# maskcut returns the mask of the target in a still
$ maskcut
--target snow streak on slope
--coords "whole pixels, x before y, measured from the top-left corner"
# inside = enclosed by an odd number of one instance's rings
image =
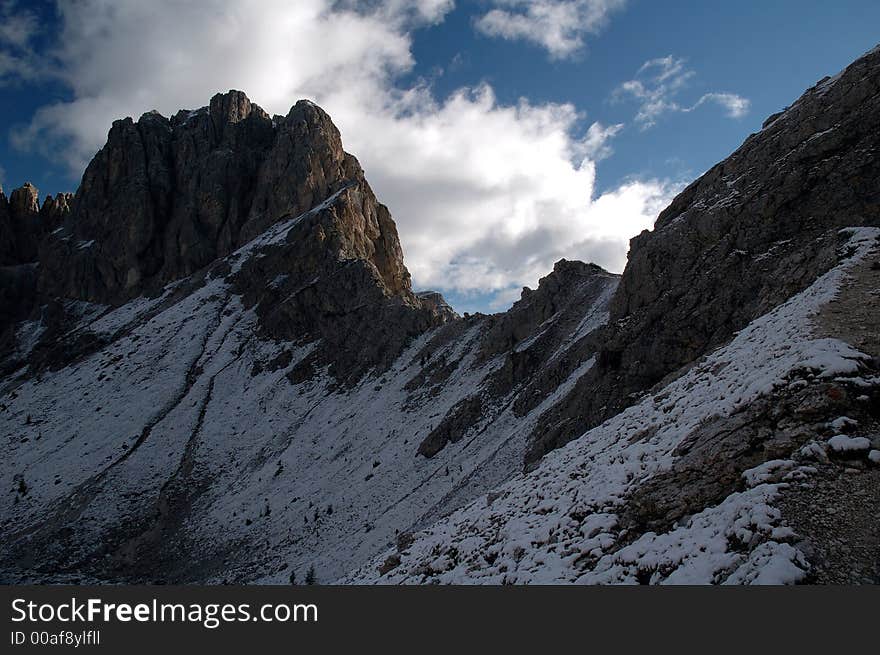
[[[847,258],[808,288],[743,329],[728,345],[707,356],[681,378],[545,458],[538,470],[517,478],[415,536],[415,540],[347,578],[346,582],[539,583],[792,583],[804,577],[806,564],[801,553],[788,543],[793,534],[781,522],[773,501],[789,481],[810,473],[793,462],[768,470],[747,471],[745,489],[685,519],[665,533],[627,534],[618,524],[629,495],[658,473],[671,469],[675,448],[704,421],[743,410],[756,399],[788,385],[791,373],[808,368],[817,380],[856,374],[866,356],[840,340],[811,338],[811,316],[835,296],[850,267],[874,247],[880,231],[875,228],[843,230],[849,238]]]

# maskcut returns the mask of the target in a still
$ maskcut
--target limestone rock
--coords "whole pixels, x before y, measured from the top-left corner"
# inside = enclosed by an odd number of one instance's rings
[[[261,233],[281,217],[307,211],[350,182],[364,177],[356,159],[344,152],[338,131],[324,112],[306,100],[297,104],[286,117],[272,118],[239,91],[216,95],[207,107],[194,111],[180,111],[171,120],[149,111],[136,122],[129,118],[114,122],[105,145],[88,166],[73,204],[69,230],[50,240],[41,258],[46,264],[41,286],[47,294],[103,302],[118,303],[201,269]],[[375,252],[390,257],[379,266],[395,288],[404,289],[407,277],[393,239]],[[384,224],[383,235],[391,233],[388,211],[377,204],[375,221]]]
[[[26,182],[23,186],[16,189],[11,193],[9,200],[10,211],[14,215],[22,217],[27,216],[31,216],[39,213],[39,192],[30,182]]]
[[[562,259],[555,264],[552,272],[541,279],[536,290],[524,288],[520,299],[505,313],[498,315],[484,337],[484,354],[490,355],[509,350],[524,339],[535,333],[539,326],[549,319],[573,300],[584,284],[595,280],[594,276],[603,279],[616,277],[596,265]]]
[[[449,305],[441,293],[433,290],[428,290],[415,293],[423,305],[444,316],[449,320],[459,318],[454,309]]]
[[[417,453],[431,458],[449,444],[458,442],[469,432],[491,420],[491,413],[487,408],[503,403],[506,398],[512,405],[514,415],[521,418],[536,408],[594,355],[597,345],[592,337],[597,328],[607,320],[607,302],[620,277],[604,270],[597,265],[563,259],[556,263],[552,272],[540,280],[537,290],[525,288],[520,299],[507,312],[479,319],[482,327],[476,360],[481,364],[498,357],[502,362],[483,382],[479,390],[458,402],[421,443]],[[449,376],[457,363],[450,363],[423,377],[422,384]]]

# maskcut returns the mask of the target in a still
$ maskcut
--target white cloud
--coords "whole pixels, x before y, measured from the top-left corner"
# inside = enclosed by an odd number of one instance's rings
[[[39,20],[34,12],[23,7],[14,0],[5,0],[0,3],[0,88],[20,80],[33,80],[45,73],[42,63],[33,50],[31,42],[39,31]]]
[[[454,0],[386,0],[379,2],[364,2],[364,0],[346,0],[345,4],[356,10],[362,7],[381,16],[392,22],[399,23],[402,18],[416,23],[435,24],[442,21],[445,17],[454,7]],[[337,3],[337,7],[342,5],[344,3]]]
[[[613,98],[618,100],[626,98],[634,99],[639,102],[639,107],[635,120],[643,130],[652,127],[663,114],[676,112],[689,113],[708,103],[713,103],[722,107],[729,118],[741,118],[749,112],[750,100],[733,93],[721,92],[712,92],[704,94],[692,105],[682,105],[675,99],[695,75],[694,71],[686,68],[684,59],[670,56],[648,60],[638,70],[635,78],[622,83],[614,92]]]
[[[397,223],[415,285],[463,292],[498,293],[497,298],[509,299],[511,290],[536,283],[560,257],[590,260],[617,271],[623,268],[629,238],[649,226],[674,189],[660,181],[633,181],[600,196],[596,192],[596,162],[610,153],[610,141],[622,126],[593,124],[584,130],[583,117],[572,105],[521,101],[513,106],[499,104],[490,85],[461,90],[439,100],[426,84],[400,89],[394,83],[412,67],[411,30],[441,20],[452,4],[438,0],[349,3],[318,0],[244,2],[233,0],[194,3],[122,1],[85,0],[60,5],[64,25],[55,57],[75,99],[40,108],[28,128],[14,135],[19,147],[43,148],[78,172],[104,142],[111,120],[155,108],[167,116],[179,109],[202,107],[215,92],[238,87],[271,113],[286,113],[296,100],[307,96],[325,108],[340,128],[347,149],[358,156],[379,198],[389,206]]]
[[[728,116],[732,118],[739,118],[744,117],[748,113],[750,106],[750,101],[744,97],[731,93],[712,92],[705,94],[699,99],[694,108],[708,102],[712,102],[716,103],[725,109]]]
[[[624,6],[626,0],[490,0],[495,7],[475,20],[475,27],[485,35],[511,40],[525,40],[545,48],[552,57],[559,59],[569,57],[581,50],[585,44],[585,36],[599,32],[607,24],[610,13]]]
[[[362,152],[368,176],[389,201],[403,233],[410,269],[420,285],[472,290],[502,289],[534,284],[561,257],[588,259],[618,271],[624,267],[628,238],[650,225],[671,190],[659,182],[633,182],[612,193],[595,198],[596,162],[587,155],[607,147],[604,142],[620,127],[605,128],[595,123],[581,139],[571,138],[579,116],[571,105],[535,106],[523,101],[516,107],[499,106],[490,87],[484,86],[455,94],[443,103],[435,103],[424,89],[416,94],[404,115],[350,116],[351,123],[361,124],[356,134],[394,135],[394,139],[368,138],[356,152]]]
[[[610,142],[625,126],[621,123],[605,126],[595,121],[588,129],[583,141],[584,152],[586,156],[596,161],[609,157],[613,152]]]

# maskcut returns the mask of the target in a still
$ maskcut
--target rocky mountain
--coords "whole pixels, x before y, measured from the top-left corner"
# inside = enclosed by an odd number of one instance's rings
[[[0,201],[0,300],[4,307],[0,348],[0,435],[5,439],[0,506],[0,578],[6,582],[296,582],[313,565],[320,582],[828,582],[880,580],[880,329],[875,306],[880,289],[880,146],[880,48],[814,87],[678,196],[649,232],[636,236],[622,277],[590,264],[563,260],[504,314],[458,317],[437,292],[413,292],[393,221],[325,112],[303,100],[285,116],[270,117],[238,91],[215,96],[203,109],[116,121],[75,194],[39,202],[29,184]]]
[[[44,262],[59,268],[49,268],[40,280],[49,294],[116,304],[196,272],[258,236],[282,216],[299,216],[346,187],[355,187],[359,196],[344,204],[354,215],[344,224],[357,232],[341,235],[342,242],[331,247],[351,249],[344,253],[371,261],[392,294],[408,290],[408,274],[402,262],[395,228],[386,208],[377,203],[355,158],[343,151],[339,133],[325,113],[307,100],[296,104],[286,117],[271,117],[238,90],[212,98],[210,106],[194,112],[181,111],[169,120],[151,111],[134,123],[130,118],[114,122],[107,143],[88,166],[65,228],[45,245]],[[60,268],[74,271],[74,275],[60,276]]]

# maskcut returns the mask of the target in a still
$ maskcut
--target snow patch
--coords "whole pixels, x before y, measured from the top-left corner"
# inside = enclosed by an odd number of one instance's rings
[[[871,441],[864,437],[850,437],[846,435],[840,434],[832,437],[828,440],[828,444],[833,451],[837,453],[860,453],[868,451],[871,447]]]
[[[828,427],[837,432],[841,432],[848,428],[857,426],[859,422],[846,416],[842,416],[827,423]]]
[[[758,466],[743,472],[742,477],[749,488],[762,484],[769,481],[779,479],[786,473],[796,466],[792,460],[773,459],[766,462]]]

